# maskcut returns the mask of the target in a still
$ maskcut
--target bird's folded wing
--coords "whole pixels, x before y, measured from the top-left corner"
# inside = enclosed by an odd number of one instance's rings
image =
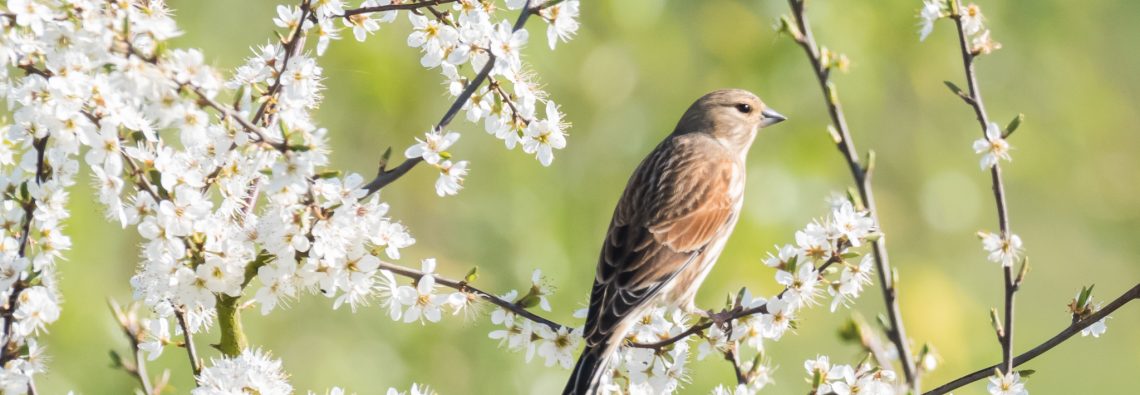
[[[591,345],[604,341],[625,317],[650,299],[675,276],[695,259],[720,233],[732,214],[733,202],[728,192],[733,176],[732,158],[710,157],[706,154],[681,153],[669,155],[653,155],[643,164],[622,197],[601,254],[585,335]],[[675,163],[651,163],[655,160],[671,160]]]

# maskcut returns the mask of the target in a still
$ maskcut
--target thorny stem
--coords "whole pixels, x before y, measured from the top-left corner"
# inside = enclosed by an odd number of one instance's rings
[[[974,110],[984,138],[990,120],[987,115],[977,81],[975,69],[975,62],[976,56],[970,48],[961,16],[957,11],[951,15],[957,29],[960,48],[969,91],[967,102]],[[1001,367],[1002,372],[1008,374],[1014,366],[1013,359],[1014,311],[1014,295],[1018,288],[1014,281],[1012,265],[1003,266],[1005,311],[1003,331],[999,335],[1002,350],[1003,360]],[[1004,187],[1001,169],[999,164],[995,164],[991,169],[992,188],[996,207],[1002,240],[1009,240],[1011,233]],[[952,9],[957,10],[963,9],[960,0],[952,0],[956,3]]]
[[[1067,327],[1054,336],[1028,351],[1021,354],[1012,359],[1010,366],[1017,367],[1041,355],[1069,339],[1091,325],[1105,318],[1113,312],[1132,301],[1140,299],[1140,284],[1137,284],[1104,307],[1091,315],[1081,320],[1073,322]],[[992,376],[994,370],[1006,366],[1004,362],[977,370],[927,392],[923,395],[939,395],[944,394],[966,385]]]
[[[876,225],[880,224],[877,209],[871,184],[871,174],[870,162],[866,167],[860,163],[837,93],[829,78],[830,67],[823,64],[819,48],[814,39],[812,31],[804,9],[804,0],[788,0],[799,34],[792,35],[795,40],[804,50],[810,61],[823,93],[830,117],[837,132],[836,145],[844,157],[851,172],[862,201]],[[906,380],[913,392],[918,392],[921,384],[920,379],[915,372],[915,364],[901,315],[892,271],[884,238],[872,241],[872,251],[891,327],[885,328],[888,339],[895,345]]]

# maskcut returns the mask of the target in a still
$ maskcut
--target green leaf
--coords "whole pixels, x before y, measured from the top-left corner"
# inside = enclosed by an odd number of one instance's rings
[[[478,266],[473,266],[467,273],[464,277],[464,282],[468,283],[472,283],[476,281],[478,277]]]
[[[1025,116],[1023,113],[1019,113],[1008,125],[1005,129],[1003,134],[1003,138],[1010,136],[1021,124],[1024,120]]]
[[[1026,369],[1022,370],[1016,371],[1022,378],[1027,378],[1036,373],[1036,370],[1030,369]]]
[[[1082,287],[1078,300],[1076,305],[1079,310],[1084,310],[1088,303],[1091,296],[1091,293],[1095,285],[1095,284],[1086,287]]]
[[[329,170],[327,171],[321,172],[316,175],[316,179],[325,179],[338,178],[343,174],[337,170]]]
[[[123,365],[121,356],[114,350],[110,350],[109,355],[111,359],[111,367],[116,369],[122,367]]]
[[[947,81],[943,81],[946,86],[955,94],[959,96],[965,96],[965,94],[963,90],[955,84],[953,82]]]

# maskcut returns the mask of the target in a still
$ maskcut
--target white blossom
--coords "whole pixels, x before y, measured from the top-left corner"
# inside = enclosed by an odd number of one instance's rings
[[[1012,161],[1012,159],[1009,153],[1011,147],[1007,141],[1003,138],[1001,128],[995,123],[990,122],[988,125],[985,133],[985,137],[977,140],[973,144],[974,153],[983,154],[979,164],[983,170],[989,169],[997,165],[1000,160]]]
[[[983,247],[989,254],[987,258],[992,262],[999,263],[1006,267],[1010,266],[1019,259],[1023,248],[1022,241],[1018,235],[1014,234],[1010,234],[1006,237],[996,233],[980,232],[978,234],[982,241]]]
[[[1024,385],[1021,381],[1020,374],[1016,372],[1012,372],[1007,374],[990,377],[987,387],[988,392],[992,395],[1029,395]]]

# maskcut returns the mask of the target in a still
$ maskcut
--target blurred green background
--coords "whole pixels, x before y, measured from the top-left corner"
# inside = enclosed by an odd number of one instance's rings
[[[793,231],[825,212],[825,196],[850,186],[850,176],[824,130],[828,123],[818,88],[800,48],[771,28],[788,6],[781,1],[704,1],[607,0],[583,2],[579,37],[549,51],[541,22],[533,19],[525,57],[572,124],[568,146],[548,169],[520,151],[508,152],[478,126],[459,120],[452,127],[464,135],[453,154],[472,162],[465,190],[456,197],[436,197],[431,173],[419,168],[381,195],[419,240],[401,262],[414,267],[424,257],[439,257],[441,272],[456,278],[474,264],[481,267],[480,287],[499,292],[527,286],[532,269],[541,268],[558,286],[551,318],[572,324],[571,312],[584,304],[600,242],[614,204],[632,168],[673,126],[682,111],[699,95],[719,87],[752,89],[791,120],[763,133],[750,154],[749,192],[741,222],[698,300],[709,307],[743,285],[767,295],[777,292],[772,270],[759,263],[773,244],[791,242]],[[1022,111],[1028,119],[1012,140],[1014,161],[1006,170],[1012,228],[1022,236],[1035,266],[1018,297],[1016,350],[1024,351],[1069,324],[1065,305],[1082,285],[1096,283],[1096,299],[1109,299],[1140,280],[1139,134],[1140,54],[1133,50],[1140,33],[1140,1],[984,1],[980,3],[1003,49],[979,61],[980,82],[992,118],[1003,123]],[[852,58],[851,73],[835,76],[859,150],[875,149],[879,156],[875,185],[892,260],[899,270],[902,307],[909,334],[917,342],[932,341],[945,363],[924,381],[929,388],[1001,358],[986,315],[1001,299],[1000,269],[986,259],[974,232],[997,228],[988,180],[969,144],[980,135],[971,110],[943,88],[942,80],[962,81],[956,38],[949,21],[941,21],[924,44],[916,36],[918,0],[814,1],[808,6],[819,42]],[[443,323],[424,326],[393,323],[375,306],[356,312],[330,309],[331,300],[311,295],[268,317],[249,311],[244,319],[251,342],[280,356],[299,392],[339,385],[366,395],[422,381],[444,394],[556,393],[569,371],[524,363],[522,354],[497,350],[489,320],[446,317]],[[370,175],[381,152],[390,145],[400,152],[448,107],[439,73],[418,67],[418,51],[405,46],[408,24],[403,16],[363,44],[349,39],[334,43],[322,61],[328,89],[317,119],[330,130],[335,167]],[[38,381],[42,393],[129,393],[135,384],[126,374],[109,368],[108,349],[125,350],[126,343],[105,306],[104,299],[130,300],[128,281],[137,262],[137,235],[104,221],[86,186],[73,193],[74,216],[67,225],[75,246],[61,269],[66,306],[46,339],[52,370]],[[1140,360],[1140,309],[1130,305],[1114,315],[1105,338],[1075,338],[1025,366],[1038,371],[1027,384],[1034,394],[1127,393],[1135,391]],[[271,36],[275,1],[170,1],[184,34],[176,45],[202,48],[213,65],[228,71]],[[815,308],[803,314],[799,332],[769,346],[777,383],[768,394],[806,393],[802,362],[820,352],[849,363],[861,358],[856,349],[839,343],[835,329],[851,312]],[[733,381],[731,367],[716,359],[698,363],[683,393],[707,393],[714,385]],[[170,348],[150,370],[171,369],[179,394],[192,387],[183,351]],[[872,287],[856,307],[867,318],[881,312],[882,296]],[[206,357],[219,355],[205,345],[217,340],[212,334],[197,338]],[[981,383],[957,393],[985,393]]]

